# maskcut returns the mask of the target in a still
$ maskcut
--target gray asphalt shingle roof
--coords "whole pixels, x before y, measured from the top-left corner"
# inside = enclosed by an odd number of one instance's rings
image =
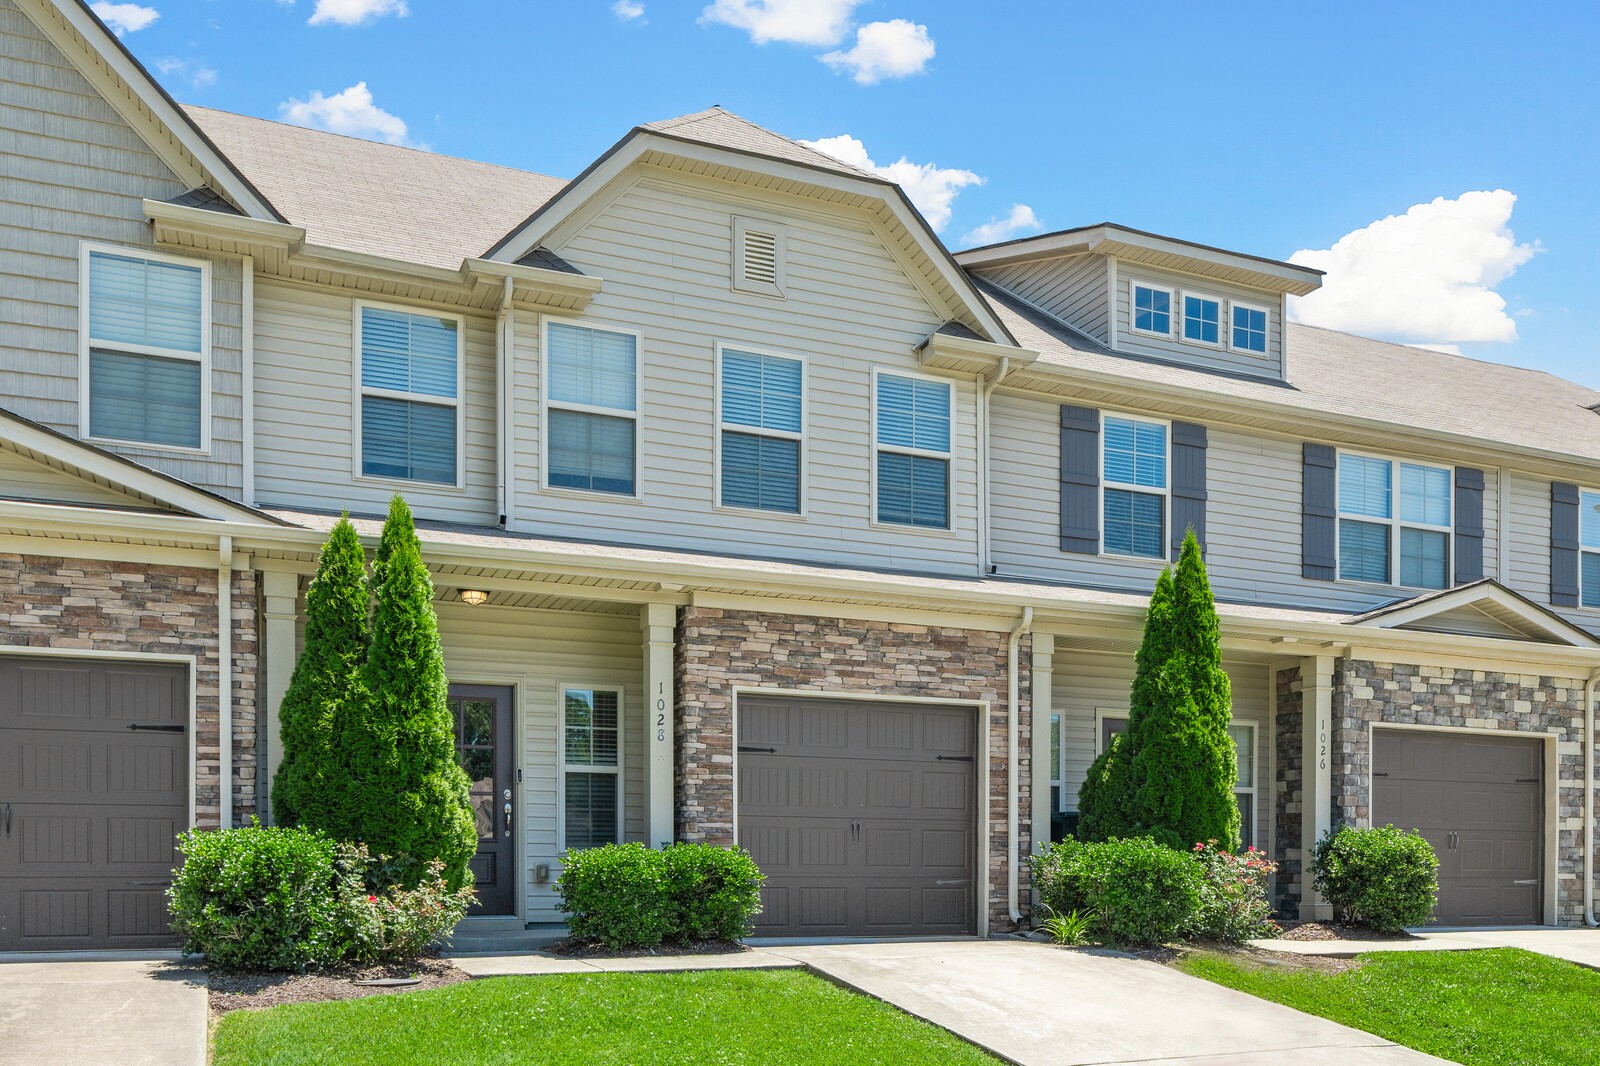
[[[836,172],[881,183],[885,179],[795,141],[775,133],[718,106],[703,111],[670,119],[641,124],[640,129],[692,141]]]

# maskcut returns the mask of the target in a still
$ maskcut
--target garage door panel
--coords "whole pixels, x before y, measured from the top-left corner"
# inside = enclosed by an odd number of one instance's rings
[[[915,712],[908,710],[871,709],[866,713],[867,733],[866,749],[874,753],[890,752],[898,754],[911,750],[913,743],[914,720]]]
[[[890,808],[906,810],[912,806],[912,792],[915,775],[911,770],[896,770],[873,768],[866,771],[866,806],[874,808]]]
[[[760,869],[769,875],[774,871],[783,871],[792,867],[790,851],[790,829],[783,826],[761,826],[741,831],[741,843],[748,850]]]

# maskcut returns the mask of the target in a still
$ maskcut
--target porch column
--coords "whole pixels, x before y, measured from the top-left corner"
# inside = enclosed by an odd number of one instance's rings
[[[286,694],[296,659],[296,616],[298,593],[298,575],[292,572],[266,571],[261,574],[264,605],[264,618],[261,649],[265,705],[265,732],[259,739],[266,752],[265,778],[258,783],[258,808],[264,823],[272,824],[271,793],[273,780],[282,758],[280,727],[280,706]]]
[[[1331,656],[1318,656],[1305,659],[1302,668],[1305,719],[1302,730],[1302,883],[1301,920],[1328,920],[1333,917],[1332,908],[1312,889],[1310,869],[1317,841],[1331,828],[1333,742],[1332,727],[1333,677],[1335,658]]]
[[[675,690],[674,667],[676,606],[666,603],[648,603],[641,612],[643,674],[646,697],[646,749],[645,772],[647,839],[652,846],[663,847],[675,839],[674,799],[674,768]]]
[[[1032,761],[1033,777],[1031,795],[1030,833],[1031,853],[1036,855],[1040,845],[1050,841],[1052,809],[1051,802],[1051,780],[1055,771],[1051,758],[1051,728],[1054,635],[1035,632],[1032,637],[1031,697],[1030,704],[1032,719]]]

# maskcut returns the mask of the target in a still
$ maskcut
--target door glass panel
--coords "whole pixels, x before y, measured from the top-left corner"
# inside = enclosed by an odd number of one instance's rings
[[[484,745],[492,747],[494,742],[493,733],[494,701],[490,700],[471,699],[462,701],[462,727],[461,740],[464,745]]]
[[[469,798],[480,840],[492,840],[496,833],[496,799],[494,733],[495,701],[483,699],[451,699],[449,704],[454,720],[458,761],[469,778]]]

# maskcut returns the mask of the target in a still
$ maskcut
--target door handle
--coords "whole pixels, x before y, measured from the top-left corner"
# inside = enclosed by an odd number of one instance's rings
[[[503,809],[505,824],[504,834],[507,838],[511,836],[512,810],[512,804],[508,799],[504,804]]]
[[[7,803],[4,809],[3,820],[4,834],[8,839],[11,833],[12,815],[11,805]]]
[[[860,821],[852,821],[850,830],[852,843],[860,843],[860,838],[861,825]]]

